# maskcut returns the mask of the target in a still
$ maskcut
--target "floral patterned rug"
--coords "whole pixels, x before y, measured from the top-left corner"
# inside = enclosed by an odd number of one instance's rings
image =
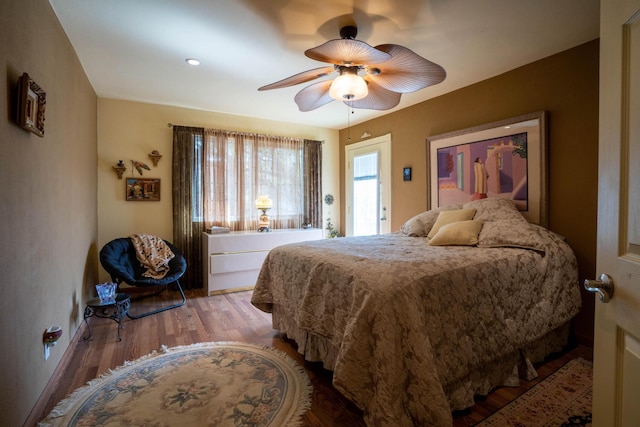
[[[283,352],[272,348],[243,343],[215,342],[170,348],[165,348],[120,367],[78,389],[56,406],[40,426],[244,426],[300,426],[302,413],[310,407],[311,384],[305,371]]]
[[[557,371],[512,402],[480,423],[477,427],[501,426],[526,427],[548,426],[559,427],[582,426],[591,426],[592,386],[592,363],[581,358],[577,358],[570,361]]]

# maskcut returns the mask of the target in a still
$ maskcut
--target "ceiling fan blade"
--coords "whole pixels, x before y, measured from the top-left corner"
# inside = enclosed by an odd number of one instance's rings
[[[345,65],[350,66],[381,63],[392,59],[390,54],[373,47],[366,43],[358,40],[348,39],[334,39],[314,48],[309,49],[305,51],[305,55],[309,58],[338,65]]]
[[[263,86],[258,89],[260,91],[287,87],[310,81],[318,78],[326,76],[335,71],[333,66],[327,66],[314,69],[299,73],[279,81]]]
[[[392,57],[387,61],[374,67],[367,67],[368,76],[379,85],[391,91],[404,93],[417,91],[426,87],[440,83],[446,78],[446,72],[443,67],[428,60],[418,55],[409,49],[400,45],[390,44],[376,46],[376,49],[389,53]]]
[[[306,87],[297,93],[294,99],[299,108],[300,111],[305,112],[316,109],[334,100],[329,94],[329,89],[332,83],[332,80],[324,81],[318,82]]]
[[[360,100],[352,101],[345,101],[344,103],[353,108],[380,110],[388,110],[398,105],[401,98],[401,93],[390,91],[377,84],[367,76],[366,78],[368,85],[368,95]]]

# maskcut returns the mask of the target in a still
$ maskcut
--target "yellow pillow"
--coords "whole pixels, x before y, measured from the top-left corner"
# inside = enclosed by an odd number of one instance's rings
[[[467,209],[449,210],[441,211],[438,216],[436,221],[426,237],[433,238],[441,227],[448,224],[461,221],[470,220],[474,217],[476,210],[472,208]]]
[[[483,223],[478,220],[466,220],[443,225],[433,238],[428,243],[428,245],[435,246],[472,246],[478,244],[478,236],[482,228]]]

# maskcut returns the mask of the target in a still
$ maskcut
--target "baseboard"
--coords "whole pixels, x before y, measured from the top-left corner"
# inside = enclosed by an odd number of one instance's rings
[[[245,291],[252,290],[256,287],[254,286],[249,286],[245,287],[231,288],[228,289],[212,291],[209,292],[209,296],[220,295],[230,293],[240,292]]]
[[[50,411],[49,406],[57,404],[59,402],[51,402],[51,397],[70,362],[70,360],[75,351],[78,342],[84,335],[87,327],[85,322],[81,322],[80,326],[76,331],[74,336],[62,357],[59,363],[26,420],[22,427],[35,427],[43,419],[47,416]]]

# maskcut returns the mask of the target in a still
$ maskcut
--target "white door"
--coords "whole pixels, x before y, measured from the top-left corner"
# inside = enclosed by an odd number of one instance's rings
[[[612,278],[614,289],[610,301],[605,304],[597,296],[595,318],[593,425],[599,427],[640,425],[640,0],[607,0],[601,2],[599,145],[597,268],[598,275],[607,274]]]
[[[358,143],[345,146],[346,200],[346,236],[372,235],[390,232],[391,215],[390,174],[391,165],[390,154],[391,139],[389,134]]]

